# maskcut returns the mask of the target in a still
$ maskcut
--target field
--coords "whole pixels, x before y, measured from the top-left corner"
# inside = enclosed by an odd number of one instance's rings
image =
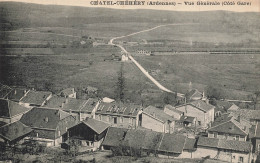
[[[131,41],[140,43],[145,40],[149,43],[156,42],[163,42],[161,49],[194,50],[199,49],[205,51],[213,49],[224,50],[259,49],[260,43],[259,36],[260,22],[255,20],[259,17],[259,13],[237,13],[221,11],[211,12],[178,12],[147,10],[118,10],[112,9],[72,7],[66,6],[43,6],[34,4],[10,3],[0,3],[0,8],[2,13],[0,35],[0,82],[9,85],[22,85],[43,90],[47,88],[56,93],[66,87],[74,87],[78,90],[90,85],[102,90],[104,96],[115,97],[115,92],[118,75],[122,62],[103,60],[113,54],[120,56],[122,50],[113,46],[101,46],[93,47],[92,42],[107,43],[111,38],[129,34],[163,24],[179,24],[172,26],[167,26],[148,32],[117,40],[123,42]],[[260,70],[260,55],[252,54],[244,55],[230,54],[208,55],[199,53],[195,55],[187,54],[183,55],[177,54],[170,56],[134,56],[137,60],[153,76],[169,89],[183,93],[187,93],[188,85],[192,81],[192,87],[204,91],[206,86],[211,85],[224,89],[228,98],[247,99],[249,95],[259,90]],[[125,92],[125,97],[127,101],[140,104],[142,100],[145,105],[162,103],[163,93],[141,73],[132,62],[124,62],[123,68],[126,81]],[[132,52],[147,45],[127,46],[126,49]]]
[[[242,99],[246,99],[249,94],[253,93],[257,90],[260,90],[259,79],[260,81],[260,55],[256,54],[245,55],[233,54],[198,54],[194,55],[182,54],[169,56],[145,56],[135,57],[140,64],[144,66],[148,70],[156,71],[158,73],[154,73],[154,77],[166,86],[173,89],[178,89],[179,92],[185,93],[189,87],[189,83],[192,82],[192,87],[204,91],[206,86],[209,85],[226,90],[226,94],[228,98]]]

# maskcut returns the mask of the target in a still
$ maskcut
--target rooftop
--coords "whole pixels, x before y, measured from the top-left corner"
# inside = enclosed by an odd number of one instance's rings
[[[63,90],[59,93],[59,95],[64,96],[68,96],[74,93],[75,93],[75,92],[74,88],[67,88]]]
[[[142,107],[137,105],[131,104],[124,104],[118,103],[112,102],[114,103],[109,103],[101,102],[98,106],[96,113],[97,114],[101,114],[114,115],[131,116],[137,116],[137,115],[142,108]]]
[[[143,112],[149,114],[149,115],[154,117],[164,122],[170,121],[174,121],[175,119],[171,116],[170,116],[167,114],[162,110],[152,106],[149,106],[143,110]]]
[[[70,114],[59,109],[53,109],[40,107],[36,107],[34,108],[25,114],[24,114],[20,120],[21,122],[30,127],[35,128],[54,129],[58,126],[59,121],[69,116],[71,116]]]
[[[25,93],[29,91],[28,90],[20,88],[15,88],[5,97],[13,101],[19,101],[23,98],[21,97],[24,97]]]
[[[13,141],[20,138],[20,137],[24,137],[28,134],[33,131],[31,128],[25,125],[19,121],[16,122],[12,123],[11,123],[1,127],[0,130],[0,137],[9,141]]]
[[[251,150],[252,145],[251,142],[243,141],[231,140],[221,139],[213,138],[203,137],[199,137],[197,145],[198,146],[210,147],[214,148],[230,150],[242,152],[250,152]]]
[[[96,133],[100,134],[110,126],[110,124],[106,123],[105,122],[90,118],[87,119],[81,122],[82,123],[86,125],[96,132]]]
[[[43,91],[38,91],[30,90],[21,100],[21,102],[26,103],[37,105],[41,106],[52,93],[51,92]]]
[[[11,118],[15,116],[19,115],[30,110],[30,109],[20,105],[17,103],[9,100],[1,99],[0,100],[0,117]]]
[[[170,110],[179,114],[183,114],[183,112],[178,110],[174,107],[170,105],[167,105],[164,107]]]

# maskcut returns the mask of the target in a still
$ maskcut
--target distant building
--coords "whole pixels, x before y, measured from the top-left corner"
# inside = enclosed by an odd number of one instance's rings
[[[69,113],[74,116],[80,121],[85,120],[85,119],[90,117],[93,118],[95,117],[95,113],[98,105],[99,105],[100,101],[98,99],[90,98],[87,100],[70,98],[66,98],[57,96],[53,96],[53,97],[49,99],[45,106],[51,108],[58,108]]]
[[[134,152],[139,155],[142,156],[156,155],[156,156],[168,158],[171,157],[184,157],[191,158],[193,152],[195,148],[195,144],[196,140],[187,138],[186,136],[166,133],[157,132],[149,130],[143,129],[130,129],[110,127],[102,144],[105,149],[111,149],[112,151],[116,151],[116,149],[123,147],[129,151],[131,151],[127,153],[130,155]]]
[[[196,119],[196,126],[198,127],[207,128],[214,120],[214,106],[208,103],[201,100],[197,100],[189,103],[178,106],[176,106],[176,109],[184,113],[185,116],[195,117]]]
[[[177,122],[176,120],[177,123],[181,125],[187,127],[185,126],[190,127],[196,127],[196,117],[188,116],[183,115]]]
[[[164,108],[164,112],[169,115],[173,117],[178,120],[180,120],[180,119],[184,114],[184,112],[178,110],[174,107],[170,105],[166,105]]]
[[[36,107],[34,106],[38,107],[43,106],[46,102],[48,100],[52,97],[52,93],[51,92],[43,91],[38,91],[30,90],[20,101],[19,103],[27,107]]]
[[[192,90],[185,94],[185,95],[187,102],[198,100],[201,100],[205,98],[204,95],[204,93],[200,92],[196,89],[192,89]]]
[[[237,105],[233,104],[232,103],[232,107],[231,105],[227,110],[228,111],[236,111],[240,109]]]
[[[98,93],[98,88],[89,86],[87,86],[86,90],[85,88],[85,93],[89,95],[97,95]]]
[[[74,88],[67,88],[63,90],[58,94],[58,95],[62,97],[69,98],[76,98],[76,93]]]
[[[252,146],[251,142],[242,141],[230,140],[214,138],[203,137],[199,137],[197,145],[197,149],[193,154],[194,158],[198,158],[207,157],[214,159],[216,159],[229,162],[237,162],[241,163],[246,162],[250,163],[253,158],[252,155]]]
[[[32,136],[32,140],[37,141],[47,146],[57,146],[64,141],[67,137],[67,130],[72,127],[77,123],[76,119],[73,116],[66,112],[61,110],[62,109],[53,109],[40,107],[36,107],[31,110],[25,114],[24,114],[20,120],[21,122],[27,126],[31,127],[34,131],[30,135],[31,138]]]
[[[249,130],[251,127],[250,123],[243,120],[239,117],[235,118],[236,117],[228,117],[227,113],[226,115],[223,115],[217,119],[215,121],[212,125],[207,131],[208,131],[208,137],[212,138],[216,138],[230,140],[246,141],[248,137],[249,134]],[[220,120],[220,121],[218,120],[219,118]]]
[[[0,121],[7,123],[12,123],[16,121],[20,120],[20,119],[23,115],[24,114],[30,110],[30,109],[23,106],[19,105],[19,103],[8,100],[2,99],[0,99]]]
[[[113,103],[109,103],[101,102],[98,106],[96,111],[95,114],[95,119],[97,119],[112,124],[112,126],[124,127],[129,128],[135,128],[138,126],[140,126],[140,116],[142,107],[140,106],[129,104],[128,105],[114,102]]]
[[[19,121],[18,121],[2,126],[0,129],[0,142],[4,143],[5,145],[9,145],[20,144],[24,142],[24,138],[28,136],[33,130],[29,127],[25,125]]]
[[[68,138],[71,140],[76,140],[80,141],[80,145],[89,147],[93,150],[95,150],[99,149],[102,142],[106,134],[107,130],[110,125],[110,124],[94,119],[90,118],[87,118],[87,119],[74,126],[69,129],[68,130]]]
[[[252,123],[250,124],[256,125],[258,121],[259,123],[260,121],[260,110],[256,110],[244,109],[238,109],[234,111],[230,110],[228,111],[231,112],[233,114],[238,116],[239,115],[244,118],[250,121]]]
[[[153,53],[151,51],[145,50],[141,49],[143,50],[137,50],[136,53],[140,55],[141,53],[141,55],[145,55],[149,56]]]
[[[154,131],[166,133],[172,133],[174,132],[175,120],[177,120],[170,116],[164,112],[165,111],[159,109],[152,106],[149,106],[143,110],[141,118],[141,126],[145,128],[150,129]]]

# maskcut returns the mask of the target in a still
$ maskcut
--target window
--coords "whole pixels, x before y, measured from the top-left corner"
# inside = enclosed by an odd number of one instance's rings
[[[242,163],[243,163],[244,158],[243,157],[239,157],[239,162]]]
[[[239,136],[236,136],[236,140],[239,140]]]
[[[67,132],[67,127],[65,127],[65,131]]]
[[[198,121],[198,125],[200,126],[201,125],[201,121]]]
[[[225,134],[225,139],[228,139],[228,134]]]
[[[36,133],[36,137],[40,136],[38,135],[40,134]]]
[[[58,131],[58,136],[60,136],[60,131]]]
[[[236,159],[237,158],[233,155],[232,159]]]
[[[219,133],[212,133],[214,134],[214,138],[217,138],[218,134]]]
[[[117,124],[117,117],[114,117],[114,124]]]
[[[109,123],[110,119],[110,116],[107,116],[107,120]]]

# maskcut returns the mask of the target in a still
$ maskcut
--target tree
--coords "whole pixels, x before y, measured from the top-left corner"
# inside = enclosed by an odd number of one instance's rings
[[[121,101],[123,102],[125,93],[124,94],[125,90],[125,79],[123,69],[124,64],[122,61],[121,65],[120,70],[118,73],[118,77],[116,85],[116,98]]]
[[[216,88],[212,86],[208,86],[206,89],[206,94],[208,98],[212,99],[216,98],[215,99],[219,100],[225,98],[223,90],[220,88]]]

